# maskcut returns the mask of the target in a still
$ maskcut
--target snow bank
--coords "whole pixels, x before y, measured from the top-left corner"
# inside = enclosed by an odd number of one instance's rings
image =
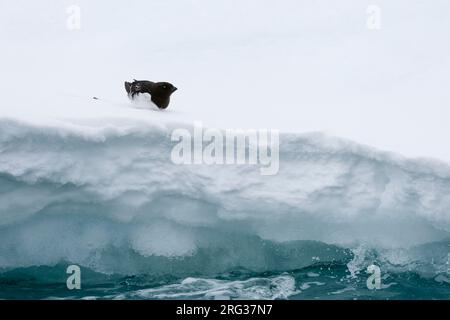
[[[274,269],[283,264],[293,267],[311,264],[316,255],[325,260],[344,259],[349,253],[332,245],[351,247],[362,244],[383,249],[404,249],[446,239],[450,236],[450,169],[447,165],[431,161],[410,160],[321,134],[281,134],[280,139],[280,169],[276,176],[261,176],[258,167],[247,165],[174,165],[169,157],[174,144],[169,137],[178,124],[138,125],[119,128],[38,126],[12,120],[0,120],[0,267],[10,267],[55,264],[62,260],[77,262],[106,272],[128,272],[142,268],[164,269],[166,258],[181,257],[192,260],[180,269],[185,270],[243,265],[259,270]],[[297,241],[310,241],[301,246]]]
[[[61,259],[106,272],[163,272],[210,273],[241,265],[256,270],[293,269],[319,261],[348,260],[348,249],[360,246],[392,251],[385,256],[401,262],[405,256],[437,262],[413,247],[448,239],[450,231],[450,166],[431,160],[413,160],[314,132],[319,131],[411,157],[424,156],[450,161],[449,135],[450,99],[448,84],[450,44],[447,40],[449,1],[377,0],[382,13],[381,29],[376,31],[366,28],[368,2],[357,0],[339,1],[248,1],[242,2],[196,0],[119,2],[78,0],[82,20],[79,31],[67,29],[67,9],[73,2],[43,0],[36,3],[22,0],[0,5],[0,41],[3,45],[0,57],[0,268],[57,264]],[[175,166],[170,159],[172,129],[191,126],[196,119],[209,127],[223,128],[270,128],[282,130],[279,174],[262,177],[258,166]],[[171,81],[179,88],[166,112],[152,112],[144,100],[132,105],[124,94],[123,81],[134,78]]]

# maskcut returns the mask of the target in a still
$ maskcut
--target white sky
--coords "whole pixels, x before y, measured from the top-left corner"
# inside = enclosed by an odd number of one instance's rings
[[[103,0],[39,1],[20,0],[11,2],[0,2],[0,93],[0,117],[22,118],[40,123],[53,118],[68,121],[90,120],[91,125],[108,121],[116,123],[146,119],[200,121],[209,126],[228,128],[270,128],[297,132],[320,131],[412,157],[423,156],[450,161],[450,62],[449,20],[450,4],[448,0],[421,1],[417,0],[330,0],[232,1],[228,0],[110,1]],[[133,78],[172,82],[178,87],[169,110],[163,114],[133,107],[125,96],[122,82]],[[81,31],[68,31],[66,8],[75,3],[81,8]],[[381,30],[373,31],[366,27],[367,16],[366,9],[370,3],[381,8]],[[90,101],[91,96],[104,97],[108,102]]]

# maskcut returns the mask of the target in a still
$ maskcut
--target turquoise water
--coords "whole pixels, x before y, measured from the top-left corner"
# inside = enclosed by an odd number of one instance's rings
[[[306,267],[295,270],[255,272],[242,268],[238,268],[218,274],[205,276],[200,274],[182,275],[153,275],[149,274],[129,275],[108,275],[96,272],[86,267],[81,267],[81,290],[67,290],[66,279],[70,275],[66,274],[67,263],[61,263],[52,267],[44,266],[4,270],[0,275],[0,299],[222,299],[278,299],[301,300],[305,299],[350,300],[354,299],[365,300],[380,299],[384,300],[411,299],[450,299],[450,272],[423,273],[432,267],[422,264],[420,271],[412,269],[418,265],[398,266],[383,266],[381,261],[371,261],[390,271],[381,272],[381,288],[371,290],[366,286],[369,275],[363,266],[367,260],[357,267],[354,254],[347,261],[335,262],[318,262]]]

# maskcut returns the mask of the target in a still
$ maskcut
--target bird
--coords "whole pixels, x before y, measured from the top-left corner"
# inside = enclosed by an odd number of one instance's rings
[[[168,82],[154,82],[146,80],[139,80],[133,79],[133,82],[125,82],[125,88],[129,98],[133,100],[137,94],[147,93],[151,95],[151,101],[160,109],[165,109],[169,106],[170,100],[171,95],[177,90],[178,90],[175,86]]]

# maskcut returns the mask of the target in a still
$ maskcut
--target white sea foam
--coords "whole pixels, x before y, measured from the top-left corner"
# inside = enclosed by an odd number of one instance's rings
[[[191,278],[186,278],[180,283],[173,284],[151,289],[145,289],[112,297],[119,300],[122,299],[211,299],[213,300],[218,299],[222,300],[233,299],[264,300],[285,299],[299,292],[295,288],[295,280],[292,276],[286,275],[266,278],[251,278],[247,280],[241,281],[236,280],[232,281],[211,279]]]

